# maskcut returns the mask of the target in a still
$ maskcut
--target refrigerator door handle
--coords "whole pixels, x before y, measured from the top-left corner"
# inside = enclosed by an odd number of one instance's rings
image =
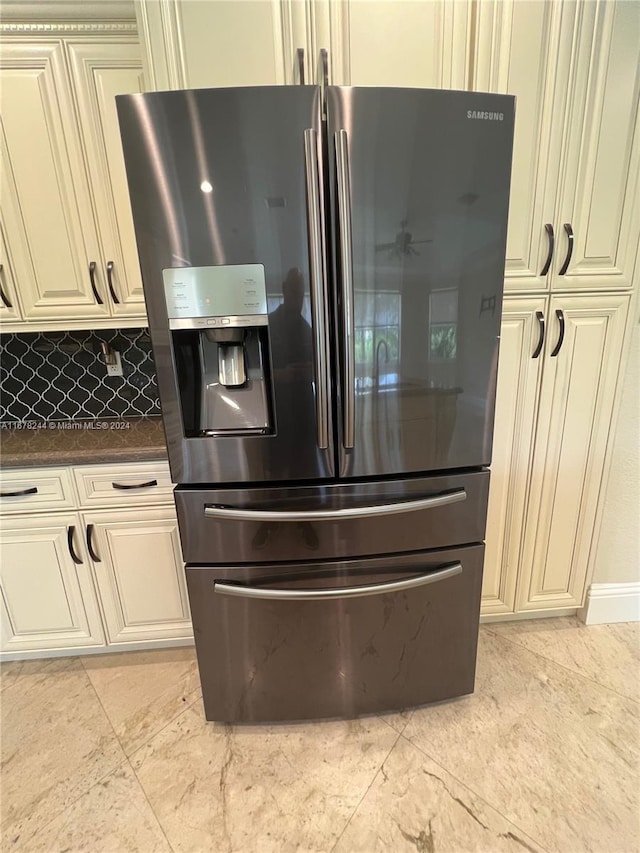
[[[307,224],[309,245],[311,286],[311,305],[314,335],[314,349],[316,386],[315,401],[316,405],[317,447],[322,450],[327,449],[329,444],[328,399],[328,376],[327,355],[328,345],[326,331],[325,312],[326,294],[325,271],[323,260],[317,139],[317,131],[313,129],[305,129],[304,134],[305,166],[307,197]]]
[[[335,137],[340,257],[342,285],[343,341],[344,380],[343,395],[343,445],[345,449],[353,449],[355,439],[355,370],[353,284],[353,271],[350,184],[347,131],[342,129],[335,132]]]
[[[214,593],[247,598],[274,600],[305,601],[353,598],[399,592],[448,579],[462,572],[463,566],[459,561],[430,573],[397,581],[341,588],[311,589],[273,589],[214,582]]]
[[[204,517],[248,521],[259,521],[302,522],[330,520],[337,521],[344,519],[371,518],[439,507],[466,500],[466,490],[462,488],[454,491],[409,501],[402,501],[390,504],[323,510],[280,511],[276,510],[254,510],[212,505],[204,505]]]

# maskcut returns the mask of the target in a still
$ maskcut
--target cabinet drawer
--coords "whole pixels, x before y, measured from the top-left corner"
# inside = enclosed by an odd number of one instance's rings
[[[75,497],[72,477],[69,469],[40,468],[42,469],[5,469],[0,476],[0,512],[5,513],[21,513],[35,511],[75,508]]]
[[[172,502],[173,489],[168,464],[161,461],[145,463],[132,463],[120,465],[80,466],[73,470],[80,498],[80,507],[88,507],[149,505]]]

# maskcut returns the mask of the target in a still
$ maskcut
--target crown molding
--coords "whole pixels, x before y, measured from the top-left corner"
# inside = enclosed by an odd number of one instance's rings
[[[0,21],[0,34],[87,34],[127,34],[135,35],[137,31],[136,21],[83,22],[54,22],[46,23],[24,22],[14,22]]]
[[[136,33],[135,7],[132,0],[2,0],[0,12],[0,32],[5,33],[27,34],[48,33]]]

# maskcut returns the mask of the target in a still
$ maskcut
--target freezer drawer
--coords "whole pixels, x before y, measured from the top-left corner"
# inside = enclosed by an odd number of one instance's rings
[[[485,470],[471,473],[364,483],[306,487],[203,490],[178,487],[175,491],[184,561],[188,563],[252,563],[301,560],[321,560],[344,556],[354,557],[398,553],[479,542],[484,539],[489,481],[489,472]]]
[[[206,719],[220,721],[269,721],[352,716],[408,707],[468,694],[474,690],[474,683],[484,545],[408,554],[397,557],[280,565],[232,567],[187,566],[187,577]]]

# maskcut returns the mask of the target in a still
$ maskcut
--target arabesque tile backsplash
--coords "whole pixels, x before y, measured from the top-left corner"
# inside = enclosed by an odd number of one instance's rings
[[[160,416],[155,370],[149,335],[146,329],[111,329],[95,331],[24,333],[0,334],[0,422],[81,420],[86,419],[144,417]],[[102,340],[121,353],[123,377],[108,377],[100,344]]]

